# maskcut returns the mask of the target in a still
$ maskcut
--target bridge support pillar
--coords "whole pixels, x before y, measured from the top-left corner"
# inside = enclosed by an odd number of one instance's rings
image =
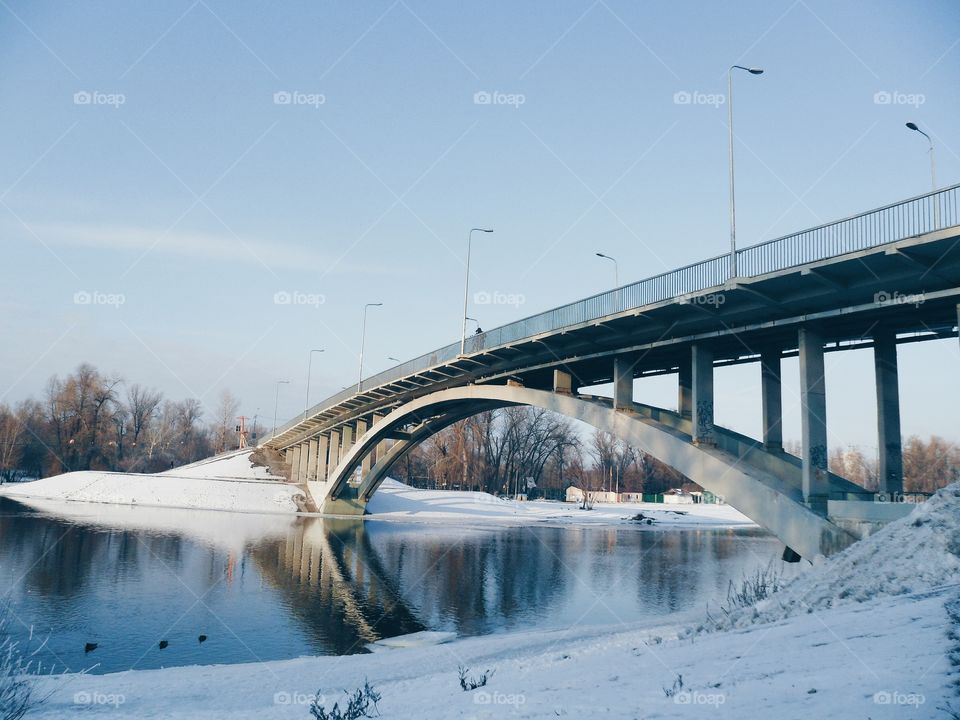
[[[337,466],[338,466],[341,455],[341,430],[332,430],[330,434],[329,447],[329,455],[327,476],[330,477]]]
[[[308,471],[310,460],[310,444],[308,440],[300,444],[301,451],[300,454],[300,460],[297,477],[297,482],[302,483],[306,481],[308,475]]]
[[[573,393],[573,386],[572,375],[568,372],[554,368],[553,373],[553,392],[569,395]]]
[[[709,348],[696,343],[692,348],[692,386],[693,438],[694,444],[715,444],[714,425],[714,393],[713,370],[713,353]]]
[[[678,413],[683,417],[688,419],[692,418],[692,410],[693,406],[692,393],[692,357],[688,350],[685,354],[678,367]]]
[[[292,448],[292,452],[290,455],[290,465],[291,463],[290,478],[290,482],[298,482],[299,467],[300,461],[301,449],[301,445],[297,445]]]
[[[761,352],[762,435],[764,448],[769,451],[783,451],[782,424],[781,350],[777,349],[767,349]]]
[[[309,441],[308,465],[307,466],[306,479],[309,481],[315,481],[317,478],[318,454],[319,444],[318,438],[314,438]]]
[[[322,482],[326,480],[327,476],[329,441],[329,435],[325,434],[319,437],[318,446],[317,480]]]
[[[358,439],[362,437],[367,432],[369,425],[368,421],[365,419],[357,420],[356,429],[356,434]],[[372,460],[372,452],[369,452],[361,462],[361,472],[364,476],[370,469]]]
[[[633,410],[633,369],[635,364],[627,358],[618,357],[614,359],[613,378],[613,406],[615,410]]]
[[[823,337],[814,330],[804,327],[799,330],[799,354],[801,405],[802,461],[802,486],[804,501],[815,512],[825,515],[829,490],[824,351]]]
[[[898,365],[895,333],[891,330],[884,329],[874,334],[874,352],[877,406],[879,461],[879,488],[881,492],[894,493],[901,493],[903,489],[903,470],[898,382]]]

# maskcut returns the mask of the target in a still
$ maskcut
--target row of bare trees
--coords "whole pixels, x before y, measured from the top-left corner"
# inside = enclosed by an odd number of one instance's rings
[[[455,489],[474,489],[496,494],[524,493],[557,497],[571,484],[585,490],[658,493],[688,482],[686,478],[641,450],[631,447],[608,433],[596,430],[587,440],[571,420],[538,408],[514,407],[479,414],[455,424],[433,436],[406,456],[393,473],[411,485]]]
[[[41,401],[28,399],[13,407],[0,403],[0,482],[26,477],[41,477],[74,470],[112,470],[152,472],[191,462],[235,446],[235,425],[240,403],[227,390],[220,394],[212,419],[205,423],[203,406],[198,399],[168,400],[158,391],[136,384],[127,384],[120,377],[104,375],[88,364],[81,364],[72,374],[50,378]]]
[[[960,480],[960,445],[937,436],[924,440],[917,436],[910,436],[902,445],[904,491],[909,492],[930,493]],[[873,456],[867,457],[860,448],[852,447],[837,448],[832,451],[829,458],[829,467],[831,471],[871,491],[879,490],[879,471],[877,458]]]

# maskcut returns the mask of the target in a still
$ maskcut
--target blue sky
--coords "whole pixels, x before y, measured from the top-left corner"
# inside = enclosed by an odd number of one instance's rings
[[[940,186],[960,179],[960,7],[953,1],[848,3],[785,0],[725,3],[501,2],[250,3],[213,0],[66,5],[0,1],[0,143],[0,223],[5,253],[0,282],[6,341],[0,351],[3,401],[40,394],[48,377],[87,361],[178,397],[199,396],[211,410],[224,386],[242,398],[245,413],[272,417],[275,379],[292,380],[281,392],[280,420],[302,411],[308,349],[316,348],[311,399],[315,401],[356,380],[363,303],[384,302],[370,312],[365,363],[368,374],[458,339],[467,229],[491,225],[496,233],[475,238],[471,290],[505,293],[519,302],[471,308],[485,329],[609,288],[613,266],[593,256],[599,250],[618,258],[622,283],[724,252],[727,241],[726,107],[713,96],[726,93],[726,68],[733,63],[762,66],[764,76],[736,76],[738,238],[745,245],[927,191],[930,181],[925,140],[903,126],[913,120],[935,137]],[[904,432],[959,437],[960,387],[936,382],[957,372],[957,342],[903,348]],[[834,442],[873,445],[872,358],[859,352],[828,357],[829,421]],[[719,421],[755,435],[759,424],[758,369],[748,366],[719,372]],[[674,403],[672,378],[638,383],[638,400]],[[311,304],[277,305],[276,293],[302,293]],[[477,104],[477,93],[495,93],[496,102]]]

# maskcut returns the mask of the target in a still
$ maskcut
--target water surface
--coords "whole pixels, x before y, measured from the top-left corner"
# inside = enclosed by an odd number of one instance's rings
[[[450,525],[252,515],[54,502],[29,507],[0,497],[0,588],[11,604],[8,632],[25,641],[30,631],[46,644],[37,656],[58,670],[92,669],[96,673],[180,665],[252,662],[311,655],[363,653],[370,641],[423,630],[453,631],[464,637],[513,630],[666,621],[673,615],[701,616],[706,603],[724,599],[729,583],[778,557],[783,545],[758,529],[658,529],[627,524],[611,527],[491,526],[457,527]],[[83,651],[87,642],[98,643],[92,653]]]

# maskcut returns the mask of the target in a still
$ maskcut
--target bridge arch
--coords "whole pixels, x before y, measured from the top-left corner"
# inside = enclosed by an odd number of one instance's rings
[[[470,385],[433,392],[399,406],[359,437],[324,483],[308,483],[316,501],[324,512],[359,514],[395,463],[424,440],[457,421],[486,410],[521,405],[537,407],[564,415],[608,432],[660,459],[713,493],[724,497],[726,502],[780,538],[789,547],[806,558],[831,554],[854,542],[854,536],[804,504],[798,466],[787,456],[766,452],[758,442],[719,428],[717,444],[693,444],[689,421],[666,411],[635,404],[632,409],[614,409],[609,399],[580,396],[512,385]],[[384,439],[396,438],[398,443],[372,466],[356,488],[348,483],[366,456]]]

